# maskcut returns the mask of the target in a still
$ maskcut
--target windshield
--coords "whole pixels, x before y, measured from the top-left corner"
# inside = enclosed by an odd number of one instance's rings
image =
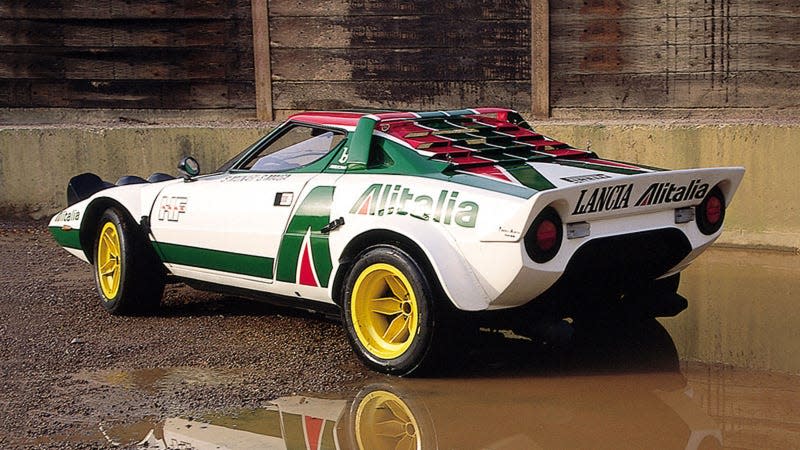
[[[286,129],[276,136],[270,138],[269,142],[249,157],[236,169],[264,172],[280,172],[306,166],[319,160],[336,148],[346,138],[345,133],[299,124]]]
[[[334,138],[334,132],[326,132],[322,134],[286,147],[273,153],[262,156],[255,160],[251,167],[245,167],[251,170],[272,172],[277,171],[282,171],[304,166],[313,162],[325,155],[331,149]]]

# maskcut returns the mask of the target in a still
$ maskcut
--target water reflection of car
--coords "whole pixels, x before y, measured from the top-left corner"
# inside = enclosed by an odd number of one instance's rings
[[[722,447],[722,431],[694,399],[694,392],[680,372],[674,345],[663,327],[653,321],[632,330],[612,330],[596,340],[596,334],[577,330],[581,337],[568,353],[573,360],[567,367],[551,368],[543,375],[514,369],[508,376],[502,367],[493,369],[489,375],[457,379],[396,379],[369,384],[350,397],[329,399],[300,396],[279,398],[266,408],[239,412],[236,416],[207,416],[201,420],[167,419],[147,440],[151,448],[251,448],[400,450],[450,448],[464,449],[609,448],[709,449]],[[651,352],[652,358],[641,358],[641,351]]]
[[[642,304],[649,315],[677,313],[682,307],[654,308],[664,298],[676,299],[679,273],[719,236],[727,207],[743,176],[743,168],[663,170],[637,164],[601,159],[593,151],[578,149],[535,132],[516,112],[495,107],[442,112],[314,112],[297,114],[212,174],[200,176],[198,163],[189,157],[180,164],[183,179],[157,173],[146,179],[127,175],[113,185],[90,173],[73,177],[68,186],[68,207],[54,217],[49,227],[58,242],[72,254],[94,265],[96,284],[104,307],[113,314],[150,312],[159,305],[167,278],[182,280],[198,288],[285,301],[289,305],[325,311],[342,318],[354,350],[366,364],[377,370],[404,376],[431,367],[460,346],[453,328],[463,323],[460,313],[509,310],[505,326],[524,333],[533,322],[579,316],[589,310],[588,300],[599,300],[601,308],[623,300],[630,305]]]
[[[721,429],[692,399],[693,391],[682,384],[680,378],[632,374],[571,379],[529,380],[512,379],[490,380],[477,392],[473,383],[460,381],[452,383],[423,382],[411,389],[393,384],[368,386],[351,400],[335,400],[296,396],[276,399],[271,407],[241,413],[239,418],[210,417],[200,420],[170,418],[143,441],[149,448],[236,449],[266,448],[275,449],[321,449],[402,450],[448,448],[532,449],[537,448],[653,448],[674,449],[719,448],[723,445]]]

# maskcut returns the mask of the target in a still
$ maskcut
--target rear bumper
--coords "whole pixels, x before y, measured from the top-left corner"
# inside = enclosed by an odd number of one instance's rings
[[[666,228],[594,239],[577,249],[568,263],[563,273],[555,283],[539,297],[566,299],[578,299],[590,296],[620,295],[624,293],[643,289],[654,280],[667,274],[687,257],[693,250],[689,240],[683,232],[675,228]]]

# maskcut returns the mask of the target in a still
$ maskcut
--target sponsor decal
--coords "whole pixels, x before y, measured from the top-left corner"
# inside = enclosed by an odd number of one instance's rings
[[[286,179],[290,177],[290,174],[235,174],[231,175],[226,175],[220,182],[249,182],[272,181],[281,181]]]
[[[166,196],[162,196],[162,201],[159,209],[158,220],[161,221],[178,222],[181,214],[186,214],[186,206],[188,201],[188,197]]]
[[[572,214],[575,215],[628,208],[633,184],[619,184],[621,185],[607,186],[593,189],[591,193],[587,196],[588,189],[582,189],[580,195]]]
[[[349,147],[344,147],[341,154],[340,158],[338,159],[338,163],[344,165],[342,164],[346,164],[349,158]]]
[[[522,234],[521,232],[512,228],[504,228],[503,226],[499,226],[499,231],[505,236],[509,238],[516,239]]]
[[[68,211],[62,211],[56,216],[54,220],[58,222],[62,222],[75,221],[79,220],[81,216],[80,210],[70,210]]]
[[[332,270],[332,264],[328,236],[321,231],[330,221],[330,210],[333,199],[334,186],[318,186],[311,190],[298,207],[294,215],[291,219],[280,243],[277,259],[276,280],[310,286],[327,287]]]
[[[605,179],[609,179],[613,177],[605,174],[591,174],[590,175],[586,175],[567,177],[563,177],[559,179],[569,182],[577,184],[600,180]]]
[[[620,184],[616,185],[581,190],[578,200],[572,213],[574,215],[593,213],[628,208],[631,202],[631,196],[634,184]],[[634,206],[652,206],[665,203],[680,202],[691,200],[702,200],[708,192],[710,185],[695,179],[687,185],[680,185],[670,182],[652,183],[639,198],[635,201]]]
[[[401,185],[383,184],[372,184],[361,195],[350,210],[350,214],[383,216],[384,215],[406,215],[422,220],[431,220],[449,225],[454,224],[467,228],[475,228],[479,209],[479,205],[475,202],[462,200],[457,197],[461,194],[457,191],[441,190],[437,196],[413,193],[411,189]]]
[[[652,183],[637,201],[635,206],[647,206],[660,204],[664,203],[679,202],[687,200],[700,200],[705,197],[709,189],[709,185],[705,183],[701,183],[700,180],[692,180],[688,185],[684,186],[676,185],[670,182],[658,183]]]

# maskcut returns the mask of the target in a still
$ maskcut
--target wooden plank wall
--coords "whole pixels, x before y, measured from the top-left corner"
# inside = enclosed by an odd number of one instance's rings
[[[796,0],[562,0],[549,2],[549,96],[536,98],[557,117],[579,118],[638,117],[796,117],[800,115],[800,5]],[[270,74],[261,81],[271,89],[272,108],[280,116],[294,110],[355,107],[435,109],[480,105],[503,105],[527,112],[531,110],[532,29],[540,21],[531,15],[531,0],[475,0],[467,2],[380,0],[259,0],[268,6]],[[0,107],[133,108],[158,109],[255,108],[256,96],[250,0],[7,0],[0,2]]]
[[[31,107],[185,109],[255,108],[250,0],[5,0],[0,3],[0,107]]]
[[[270,0],[268,4],[273,104],[278,117],[290,111],[307,109],[369,107],[380,108],[441,109],[480,105],[503,105],[526,111],[530,111],[530,2],[525,0],[477,0],[468,2],[380,0],[323,0],[315,2],[296,0]]]
[[[653,116],[658,117],[743,117],[798,116],[800,111],[800,4],[797,0],[561,0],[550,2],[551,95],[552,115],[559,117]]]

